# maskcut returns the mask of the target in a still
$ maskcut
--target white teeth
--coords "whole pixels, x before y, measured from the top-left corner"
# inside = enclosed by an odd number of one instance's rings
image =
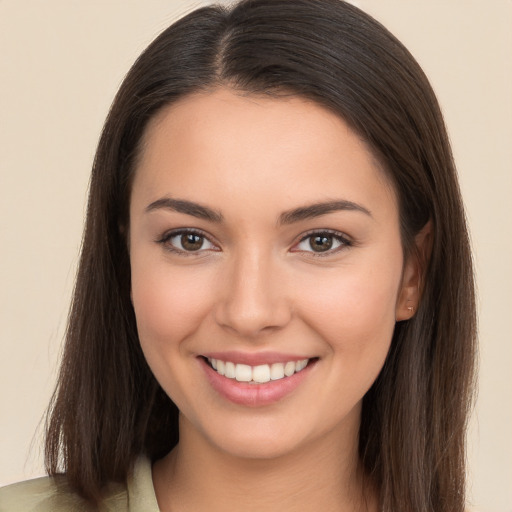
[[[235,364],[231,362],[227,362],[217,359],[207,358],[211,365],[219,374],[231,379],[241,382],[266,383],[272,380],[279,380],[285,377],[289,377],[302,370],[307,366],[309,359],[305,359],[297,361],[289,361],[285,363],[274,363],[270,365],[265,364],[252,367],[252,366],[244,364]]]
[[[284,373],[284,364],[282,363],[275,363],[270,366],[270,376],[271,380],[278,380],[284,378],[285,374]]]
[[[252,370],[252,380],[258,383],[264,383],[269,382],[271,378],[270,366],[266,364],[264,365],[255,366]]]
[[[296,363],[294,362],[287,362],[284,367],[284,375],[288,377],[294,374],[296,369]]]
[[[225,376],[232,379],[236,378],[236,369],[234,363],[230,362],[225,362]]]
[[[274,363],[270,368],[270,378],[273,380],[278,380],[284,378],[284,364],[282,363]]]
[[[308,362],[308,359],[303,359],[305,360],[298,361],[296,364],[296,370],[297,372],[300,371],[306,367]]]
[[[235,367],[235,379],[240,382],[250,382],[252,379],[252,370],[251,366],[243,364],[237,364]]]

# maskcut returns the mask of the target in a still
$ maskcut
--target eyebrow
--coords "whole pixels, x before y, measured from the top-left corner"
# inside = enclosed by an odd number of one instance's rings
[[[354,202],[345,200],[334,200],[326,202],[316,203],[291,210],[282,213],[279,218],[279,224],[290,224],[304,220],[317,217],[338,211],[353,211],[360,212],[372,217],[371,212],[366,208]]]
[[[160,209],[166,209],[189,215],[212,222],[219,223],[223,221],[223,217],[221,213],[210,208],[190,201],[165,197],[157,200],[148,205],[145,210],[147,212],[151,212]]]
[[[278,225],[290,224],[304,220],[310,219],[338,211],[353,211],[360,212],[372,217],[371,212],[366,208],[354,202],[345,200],[333,200],[335,201],[322,202],[300,207],[284,212],[279,216]],[[181,199],[175,199],[167,197],[156,200],[148,205],[144,211],[149,212],[161,209],[166,209],[189,215],[212,222],[219,223],[223,222],[224,218],[220,212],[195,202]]]

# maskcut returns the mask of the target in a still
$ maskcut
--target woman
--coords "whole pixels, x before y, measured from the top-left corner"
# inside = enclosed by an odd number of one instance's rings
[[[473,379],[475,319],[471,261],[463,211],[448,141],[436,99],[418,64],[395,38],[362,11],[337,0],[259,0],[242,2],[231,8],[201,8],[168,28],[139,58],[121,86],[105,126],[94,164],[84,242],[59,383],[49,416],[46,449],[48,471],[53,478],[7,488],[0,496],[0,506],[42,510],[94,507],[106,510],[371,510],[464,510],[464,432]]]

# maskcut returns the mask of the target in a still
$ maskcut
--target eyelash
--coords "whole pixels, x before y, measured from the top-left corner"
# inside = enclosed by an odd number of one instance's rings
[[[317,251],[309,251],[295,250],[292,252],[303,252],[308,253],[314,257],[327,257],[337,253],[349,247],[353,246],[353,242],[344,234],[338,231],[325,229],[323,230],[313,230],[304,234],[298,242],[293,246],[295,247],[305,241],[314,237],[324,236],[332,238],[339,242],[340,246],[334,249],[329,249],[325,251],[315,252]]]
[[[335,239],[341,245],[337,248],[319,252],[302,250],[292,250],[292,252],[297,252],[308,253],[315,257],[324,257],[329,256],[349,247],[353,246],[353,242],[344,234],[338,231],[328,230],[315,230],[305,233],[294,246],[295,247],[299,245],[303,242],[316,236],[323,236]],[[202,238],[210,243],[211,245],[216,246],[205,233],[196,229],[188,228],[167,232],[159,239],[155,241],[164,246],[165,250],[184,256],[196,256],[205,251],[210,251],[213,249],[199,249],[196,251],[187,251],[176,247],[169,243],[172,238],[185,235],[195,235]]]
[[[189,228],[185,229],[181,229],[167,232],[159,239],[155,241],[164,246],[165,250],[178,254],[182,256],[196,256],[205,251],[205,250],[209,251],[213,249],[199,249],[196,251],[188,251],[180,249],[176,247],[169,243],[172,238],[185,235],[195,235],[202,238],[210,243],[211,245],[216,246],[205,233],[196,229]]]

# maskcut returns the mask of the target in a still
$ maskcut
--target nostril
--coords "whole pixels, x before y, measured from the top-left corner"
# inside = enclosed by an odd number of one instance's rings
[[[265,301],[237,300],[227,301],[217,306],[215,313],[215,319],[217,324],[230,331],[235,332],[239,335],[249,338],[254,338],[260,335],[273,332],[287,325],[292,317],[290,308],[286,304],[273,302],[268,297]]]

